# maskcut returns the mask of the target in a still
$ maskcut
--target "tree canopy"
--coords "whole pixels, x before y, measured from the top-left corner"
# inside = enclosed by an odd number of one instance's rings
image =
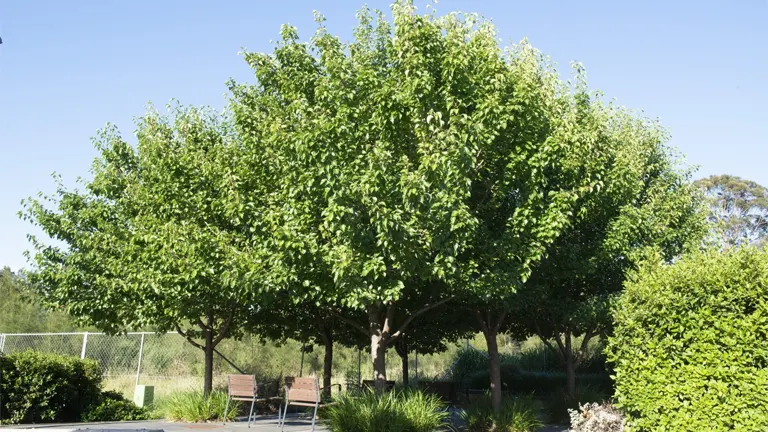
[[[60,184],[55,194],[26,201],[23,216],[37,225],[57,244],[31,237],[35,251],[31,278],[48,304],[64,308],[82,322],[112,334],[134,328],[151,327],[161,331],[177,331],[206,353],[205,391],[210,391],[212,362],[215,346],[224,338],[239,335],[250,307],[257,302],[257,295],[264,287],[256,277],[260,270],[258,227],[252,224],[258,203],[243,200],[241,190],[252,192],[248,197],[259,196],[247,173],[239,170],[241,154],[229,122],[206,110],[176,107],[169,118],[152,111],[138,121],[138,144],[135,148],[123,140],[112,126],[103,130],[95,141],[99,154],[93,165],[91,180],[81,180],[84,189],[67,190]]]
[[[715,175],[695,181],[702,190],[709,201],[709,212],[708,219],[712,228],[712,241],[723,248],[727,248],[747,244],[762,244],[768,236],[768,189],[756,182],[731,175]]]

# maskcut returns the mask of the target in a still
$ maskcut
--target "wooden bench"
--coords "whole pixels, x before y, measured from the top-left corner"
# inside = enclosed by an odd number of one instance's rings
[[[248,425],[249,429],[252,420],[255,403],[258,398],[258,386],[254,375],[228,375],[228,395],[224,415],[224,423],[226,423],[226,418],[231,400],[244,401],[251,401],[251,406],[248,418]]]
[[[322,405],[321,398],[321,390],[317,377],[285,377],[285,402],[283,407],[279,411],[278,415],[281,431],[284,429],[288,406],[292,405],[296,406],[313,407],[312,426],[312,431],[314,431],[319,406]]]

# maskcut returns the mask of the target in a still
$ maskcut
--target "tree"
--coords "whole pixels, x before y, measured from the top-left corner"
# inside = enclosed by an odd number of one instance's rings
[[[709,212],[708,219],[711,225],[713,241],[725,249],[746,244],[762,244],[768,236],[768,189],[753,181],[730,175],[714,175],[695,182],[703,191],[708,200],[709,206]]]
[[[262,260],[257,213],[260,203],[241,198],[245,189],[251,197],[258,197],[259,186],[239,162],[242,153],[228,121],[205,110],[176,107],[172,119],[151,111],[138,121],[138,144],[135,148],[124,141],[113,127],[103,130],[95,141],[99,154],[93,165],[91,180],[81,180],[84,190],[67,190],[60,183],[55,194],[25,201],[23,217],[40,227],[55,243],[46,243],[41,239],[30,237],[35,250],[31,279],[47,304],[65,309],[82,323],[92,325],[108,333],[118,333],[132,328],[153,327],[159,332],[176,331],[205,353],[204,391],[207,395],[212,389],[212,366],[216,346],[225,338],[239,336],[251,305],[258,304],[257,293],[266,291],[258,278]]]
[[[704,228],[702,208],[695,188],[690,182],[690,171],[679,167],[674,156],[665,145],[666,134],[657,124],[633,118],[616,110],[606,145],[613,153],[607,164],[600,193],[585,196],[575,207],[573,220],[549,249],[547,256],[534,266],[531,276],[518,293],[512,309],[511,331],[518,337],[536,335],[560,356],[566,371],[569,397],[576,397],[575,374],[591,339],[608,331],[611,325],[610,302],[622,289],[628,271],[634,270],[650,251],[669,261],[699,243]],[[584,335],[577,348],[573,340],[577,335]]]
[[[365,311],[368,322],[340,318],[369,337],[377,390],[385,387],[384,354],[419,316],[457,297],[473,308],[489,344],[493,396],[497,408],[501,400],[498,350],[494,341],[506,314],[504,306],[571,217],[575,202],[598,187],[604,159],[599,121],[576,112],[576,99],[544,58],[525,42],[505,56],[498,44],[493,26],[470,15],[417,15],[410,1],[397,1],[393,6],[393,26],[380,13],[375,23],[367,9],[360,12],[354,41],[347,44],[328,34],[319,15],[319,29],[309,43],[300,43],[296,28],[285,26],[273,54],[246,53],[245,57],[256,73],[257,85],[232,84],[233,106],[240,135],[253,157],[252,169],[270,184],[265,213],[277,238],[275,255],[283,257],[274,270],[287,275],[308,296],[321,295],[326,301]],[[427,286],[423,282],[440,282],[443,289],[433,302],[408,310],[408,316],[394,323],[405,297]],[[334,285],[318,285],[291,272],[277,269],[315,268],[320,261],[329,268]]]
[[[7,267],[0,270],[0,333],[25,333],[48,332],[58,332],[73,331],[75,327],[65,314],[45,309],[40,303],[38,297],[26,280],[25,273],[14,273]]]

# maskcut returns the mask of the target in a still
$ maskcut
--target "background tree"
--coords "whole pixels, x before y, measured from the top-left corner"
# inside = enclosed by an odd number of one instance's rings
[[[241,169],[239,148],[227,120],[205,110],[176,108],[171,119],[152,111],[138,121],[138,145],[134,148],[123,140],[113,127],[105,129],[95,141],[99,156],[93,164],[91,180],[81,180],[84,190],[67,190],[60,184],[55,194],[26,201],[23,216],[41,228],[56,243],[30,237],[35,249],[31,279],[46,303],[66,310],[83,324],[92,325],[108,333],[115,333],[150,326],[160,332],[176,331],[205,353],[204,392],[209,393],[212,387],[212,368],[215,347],[225,338],[239,336],[248,311],[257,301],[256,294],[262,287],[256,277],[260,273],[259,228],[254,215],[260,203],[241,199],[242,190],[258,191],[258,182],[252,182],[248,172]]]
[[[768,236],[768,189],[753,181],[730,175],[714,175],[694,182],[703,190],[708,200],[709,208],[708,219],[711,225],[713,241],[725,249],[746,244],[762,244]]]
[[[67,315],[59,312],[49,310],[42,306],[37,295],[27,281],[24,273],[14,273],[6,266],[0,272],[0,333],[34,333],[71,331],[76,328]]]
[[[573,220],[549,249],[547,256],[534,266],[531,276],[518,293],[511,315],[510,328],[517,337],[536,335],[559,355],[566,370],[568,396],[576,397],[575,372],[591,339],[608,331],[611,324],[609,302],[621,291],[628,271],[634,270],[650,250],[668,260],[697,245],[704,230],[703,213],[696,189],[690,182],[690,171],[678,166],[674,154],[665,146],[666,134],[656,123],[630,117],[619,109],[607,114],[613,117],[605,144],[613,152],[604,175],[600,192],[586,196],[576,204]],[[574,337],[583,335],[579,346],[574,346]]]

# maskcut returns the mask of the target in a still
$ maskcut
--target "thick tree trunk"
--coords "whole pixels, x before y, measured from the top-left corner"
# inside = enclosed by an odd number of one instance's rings
[[[488,348],[488,361],[490,376],[490,380],[491,400],[494,411],[498,412],[501,408],[502,395],[501,390],[501,381],[500,358],[497,341],[497,333],[490,329],[486,332],[484,334]]]
[[[380,334],[372,334],[371,339],[371,354],[373,363],[374,375],[374,382],[376,393],[383,393],[386,389],[386,383],[387,379],[385,358],[386,348]]]
[[[324,349],[325,347],[323,370],[323,393],[327,396],[331,396],[332,363],[333,361],[333,339],[330,329],[325,329],[323,335]]]
[[[213,371],[214,349],[213,332],[209,329],[204,332],[205,344],[203,348],[205,358],[204,373],[204,386],[203,393],[206,398],[211,394],[212,390]]]
[[[565,365],[567,381],[567,393],[570,399],[574,399],[576,396],[576,362],[572,352],[566,355],[566,365]]]

